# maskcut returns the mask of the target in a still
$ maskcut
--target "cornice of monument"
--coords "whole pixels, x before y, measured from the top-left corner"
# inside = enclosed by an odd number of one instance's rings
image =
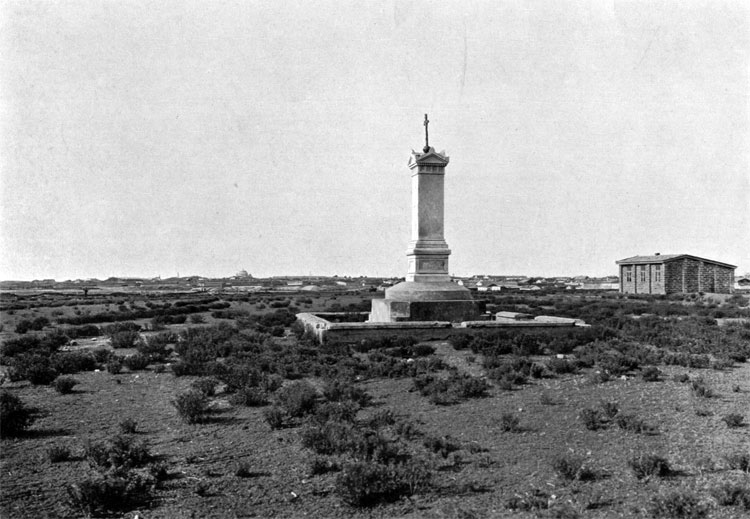
[[[424,153],[420,153],[413,150],[409,160],[408,167],[412,169],[420,165],[432,165],[445,166],[449,163],[450,157],[446,156],[444,150],[439,153],[435,151],[434,147],[429,147],[428,151]]]

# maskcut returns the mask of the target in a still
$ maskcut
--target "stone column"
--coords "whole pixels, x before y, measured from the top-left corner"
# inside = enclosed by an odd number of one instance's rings
[[[444,238],[444,177],[449,158],[442,153],[438,153],[431,147],[424,153],[413,152],[409,162],[409,167],[412,171],[412,235],[407,252],[408,266],[406,281],[419,282],[450,282],[448,259],[451,252]]]

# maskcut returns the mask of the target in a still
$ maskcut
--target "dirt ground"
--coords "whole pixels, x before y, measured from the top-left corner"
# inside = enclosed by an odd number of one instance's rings
[[[585,374],[538,380],[512,392],[492,388],[490,396],[451,406],[436,406],[412,390],[412,379],[378,380],[362,384],[375,398],[374,406],[360,411],[360,417],[384,408],[415,421],[425,434],[454,437],[465,447],[445,460],[438,460],[437,490],[389,505],[363,510],[350,509],[333,493],[335,473],[310,477],[308,465],[310,454],[301,447],[297,427],[272,431],[262,417],[263,408],[231,407],[220,393],[214,400],[215,419],[207,424],[185,425],[169,402],[194,379],[149,371],[112,375],[104,371],[75,374],[80,383],[73,394],[60,395],[52,387],[13,383],[6,387],[42,413],[26,436],[2,441],[2,492],[0,506],[3,517],[34,518],[77,517],[66,504],[66,484],[83,478],[91,472],[82,456],[84,440],[103,440],[117,433],[120,420],[130,417],[138,422],[138,438],[147,440],[152,452],[168,463],[171,478],[163,483],[149,509],[129,512],[125,517],[158,518],[248,517],[534,517],[533,513],[507,510],[507,499],[541,488],[557,502],[568,502],[583,517],[647,517],[644,506],[650,497],[671,488],[687,488],[709,501],[708,490],[721,481],[749,482],[750,475],[727,469],[724,454],[750,451],[750,427],[729,429],[720,418],[728,413],[750,414],[750,363],[722,371],[664,367],[663,381],[645,382],[639,378],[616,379],[603,384],[590,384]],[[595,431],[585,430],[577,416],[582,408],[598,406],[602,400],[617,402],[623,411],[633,412],[658,428],[655,435],[627,433],[613,426]],[[549,466],[552,456],[569,450],[586,456],[600,476],[590,482],[562,481]],[[655,452],[669,459],[678,474],[668,479],[636,480],[626,462],[638,452]],[[437,344],[438,353],[468,372],[481,373],[480,358],[465,351],[456,352],[448,344]],[[707,400],[693,395],[688,385],[673,381],[673,374],[700,374],[719,396]],[[51,464],[45,450],[54,445],[67,445],[79,456],[73,461]],[[521,432],[501,432],[498,418],[509,411],[520,416]],[[739,507],[712,507],[709,517],[725,518],[747,516]],[[235,468],[244,461],[252,468],[251,477],[236,477]]]

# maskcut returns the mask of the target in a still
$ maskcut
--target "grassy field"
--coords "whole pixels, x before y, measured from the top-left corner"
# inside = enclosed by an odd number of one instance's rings
[[[21,308],[40,299],[4,301],[3,389],[32,411],[33,423],[10,432],[3,420],[0,510],[3,517],[191,517],[721,517],[748,517],[750,511],[750,398],[750,329],[747,302],[740,298],[630,299],[610,295],[580,296],[569,293],[497,297],[496,308],[581,317],[595,325],[577,337],[486,336],[420,345],[386,338],[348,348],[322,348],[292,334],[293,311],[358,308],[363,297],[285,296],[274,309],[270,296],[247,301],[220,299],[205,304],[229,304],[187,315],[184,323],[165,324],[156,317],[133,319],[143,328],[127,347],[111,350],[110,337],[121,343],[126,331],[75,339],[76,344],[18,343],[18,337],[51,337],[61,318],[128,311],[185,299],[149,299]],[[18,322],[43,316],[51,321],[43,330],[13,333]],[[66,375],[78,381],[71,392],[60,392],[58,380]],[[186,394],[197,407],[179,412],[174,403]],[[42,369],[72,371],[29,382]],[[146,368],[126,361],[139,355],[149,355]],[[714,317],[741,320],[718,327]],[[100,328],[127,320],[91,323]]]

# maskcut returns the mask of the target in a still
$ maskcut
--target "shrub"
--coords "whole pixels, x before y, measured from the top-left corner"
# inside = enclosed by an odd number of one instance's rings
[[[62,376],[55,379],[53,385],[57,392],[61,394],[69,394],[73,392],[73,387],[79,383],[75,378],[68,376]]]
[[[450,453],[460,450],[461,446],[458,442],[448,436],[439,437],[429,436],[423,442],[424,446],[430,451],[434,453],[439,454],[444,458],[447,458]]]
[[[673,518],[698,519],[706,516],[708,509],[706,505],[702,503],[692,490],[674,490],[653,497],[648,508],[652,516],[659,518]]]
[[[724,456],[730,469],[735,470],[739,470],[750,473],[750,453],[735,453]]]
[[[678,374],[673,377],[673,381],[680,383],[685,383],[689,381],[690,379],[689,375],[686,373],[681,373],[683,374]]]
[[[511,413],[502,413],[500,420],[500,429],[504,432],[516,432],[520,431],[520,420],[515,414]]]
[[[558,374],[562,374],[575,373],[577,370],[577,366],[575,362],[572,362],[566,359],[553,358],[546,362],[547,368],[554,373]]]
[[[720,506],[744,505],[748,508],[750,508],[750,494],[750,488],[743,485],[729,482],[724,482],[719,485],[711,489],[710,493]]]
[[[236,477],[245,478],[254,476],[255,474],[251,469],[250,463],[244,461],[241,462],[235,467],[234,474]]]
[[[57,373],[51,365],[49,357],[37,354],[24,354],[16,357],[13,366],[21,380],[25,379],[35,385],[48,385],[57,377]]]
[[[33,423],[34,419],[32,410],[24,405],[22,401],[15,395],[4,390],[0,395],[0,437],[7,437],[18,436]]]
[[[538,489],[533,489],[533,490],[520,494],[516,494],[507,501],[506,506],[508,509],[516,511],[533,511],[546,510],[549,506],[550,498],[549,494]]]
[[[85,479],[79,483],[68,485],[67,489],[69,505],[86,517],[106,515],[116,512],[128,510],[147,500],[154,487],[154,482],[151,477],[135,472],[116,472],[97,475],[91,478]]]
[[[133,348],[141,342],[140,334],[134,330],[122,330],[111,334],[110,337],[112,347],[116,349],[127,348]]]
[[[619,404],[616,402],[602,401],[600,403],[600,407],[605,417],[610,420],[614,418],[619,412]]]
[[[341,466],[336,459],[325,456],[313,456],[310,461],[310,475],[318,475],[333,472],[337,472],[341,470]]]
[[[653,476],[662,477],[669,477],[673,472],[668,462],[665,458],[652,454],[640,454],[629,459],[628,463],[638,480]]]
[[[176,409],[181,419],[186,423],[190,424],[199,423],[205,420],[208,410],[208,405],[207,398],[199,391],[192,389],[178,395],[172,404]]]
[[[282,389],[277,393],[279,402],[289,416],[294,417],[300,417],[314,412],[317,402],[317,393],[314,387],[308,383],[303,381],[297,381]]]
[[[46,449],[47,457],[51,463],[56,463],[68,461],[72,459],[71,450],[66,446],[54,445]]]
[[[84,371],[93,371],[97,366],[97,362],[95,358],[91,353],[85,352],[63,352],[52,355],[51,360],[51,367],[61,374],[72,374]]]
[[[646,423],[634,414],[623,414],[616,417],[616,422],[619,428],[630,432],[639,433],[654,433],[656,429]]]
[[[104,443],[97,443],[89,441],[84,441],[84,453],[85,457],[91,466],[103,469],[129,469],[146,465],[152,458],[145,441],[137,441],[131,436],[121,434]]]
[[[586,466],[586,459],[582,456],[572,453],[567,453],[553,457],[551,463],[552,467],[559,476],[567,480],[576,480],[585,481],[595,479],[596,475],[594,471]]]
[[[278,407],[274,406],[270,408],[265,410],[263,414],[264,418],[269,425],[273,430],[282,428],[284,424],[285,414],[283,410]]]
[[[373,506],[379,503],[397,500],[404,496],[412,495],[427,487],[432,476],[426,467],[415,463],[401,466],[380,464],[371,462],[356,462],[346,466],[336,479],[336,491],[346,503],[356,507],[364,507]]]
[[[136,353],[136,354],[125,356],[122,362],[129,370],[133,371],[144,370],[148,366],[149,362],[149,357],[140,353]]]
[[[114,375],[121,373],[122,369],[122,363],[118,358],[114,357],[106,363],[106,368],[108,372]]]
[[[122,434],[135,434],[137,431],[137,421],[132,418],[125,418],[119,422],[119,428]]]
[[[338,402],[346,400],[352,401],[356,403],[361,407],[365,407],[371,404],[372,398],[365,390],[350,383],[336,380],[326,382],[323,392],[324,397],[331,402]]]
[[[220,382],[217,378],[213,377],[201,377],[191,383],[191,388],[197,390],[205,396],[209,397],[215,395],[216,389]]]
[[[744,418],[742,415],[735,413],[726,414],[722,419],[728,427],[733,428],[738,428],[744,426]]]
[[[641,376],[644,381],[650,382],[659,381],[662,373],[657,367],[653,366],[648,366],[641,371]]]
[[[354,422],[357,413],[359,409],[358,405],[354,402],[350,401],[346,401],[342,402],[327,402],[317,406],[313,420],[319,423],[324,423],[328,421],[333,421]]]
[[[704,380],[700,377],[696,379],[691,381],[691,390],[693,394],[699,397],[706,398],[711,398],[717,395],[710,389]]]
[[[251,407],[263,406],[268,404],[268,397],[266,392],[260,388],[250,387],[245,387],[230,396],[229,400],[232,405],[241,405]]]
[[[396,423],[395,417],[391,409],[385,409],[377,412],[369,419],[367,423],[370,428],[376,429],[382,427],[393,425]]]
[[[106,348],[97,348],[90,351],[94,358],[95,362],[100,364],[104,364],[111,360],[114,354],[112,351]]]
[[[601,415],[599,411],[594,409],[587,408],[580,411],[579,416],[580,419],[584,425],[588,430],[597,430],[603,427],[604,423],[602,419]]]

